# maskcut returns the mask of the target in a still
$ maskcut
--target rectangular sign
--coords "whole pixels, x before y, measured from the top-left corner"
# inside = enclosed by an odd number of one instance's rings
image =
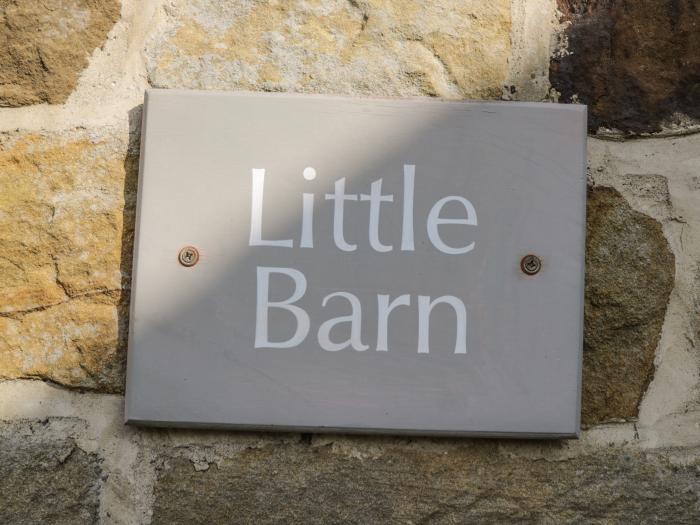
[[[144,110],[126,400],[126,422],[152,425],[480,436],[575,437],[579,431],[584,269],[586,106],[530,103],[481,103],[426,100],[389,100],[295,95],[149,90]]]

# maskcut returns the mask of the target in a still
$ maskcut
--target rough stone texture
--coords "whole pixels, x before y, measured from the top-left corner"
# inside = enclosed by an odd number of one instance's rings
[[[0,285],[3,297],[0,307],[0,378],[37,377],[76,387],[114,391],[122,390],[126,337],[128,282],[131,260],[136,171],[135,157],[128,155],[125,142],[109,134],[102,136],[74,132],[57,135],[11,135],[0,140]]]
[[[153,524],[238,523],[527,523],[696,523],[700,517],[700,465],[695,459],[679,466],[656,454],[626,453],[618,450],[560,460],[541,459],[537,461],[500,454],[494,442],[448,444],[431,447],[424,442],[412,447],[385,443],[379,452],[363,456],[350,454],[329,444],[317,445],[296,444],[250,449],[199,472],[189,459],[172,458],[167,461],[156,484]],[[360,443],[354,450],[372,450]]]
[[[0,106],[34,104],[0,110],[0,422],[0,523],[101,523],[123,525],[154,523],[700,523],[700,391],[699,387],[700,135],[617,142],[589,139],[590,180],[588,268],[583,418],[588,426],[578,441],[552,442],[408,439],[147,429],[123,425],[123,397],[102,393],[122,391],[137,156],[127,146],[126,133],[138,134],[139,108],[144,87],[251,89],[358,94],[543,99],[552,79],[564,102],[575,97],[591,104],[591,131],[613,126],[628,134],[654,132],[676,122],[670,132],[689,133],[698,107],[698,2],[693,0],[558,0],[568,28],[550,71],[549,38],[555,25],[554,0],[392,0],[121,0],[121,19],[101,45],[119,14],[116,0],[0,0]],[[79,88],[65,101],[80,74]]]
[[[98,487],[101,474],[98,457],[80,450],[73,439],[62,435],[64,430],[48,421],[0,423],[0,522],[13,525],[45,523],[55,525],[93,524],[97,521],[99,496]]]
[[[690,124],[700,125],[700,5],[697,0],[558,0],[559,8],[570,25],[565,31],[566,51],[554,57],[551,64],[550,79],[552,85],[561,95],[560,101],[578,100],[589,105],[589,125],[592,132],[601,127],[620,130],[625,133],[659,132],[664,127],[685,129]]]
[[[64,103],[74,88],[80,73],[86,67],[90,54],[104,42],[107,34],[120,15],[120,4],[118,0],[0,0],[0,102],[0,106],[19,106],[44,102],[55,104]]]
[[[477,0],[436,0],[429,2],[397,0],[308,0],[253,2],[221,2],[217,0],[181,0],[168,7],[167,27],[151,39],[146,51],[148,71],[152,84],[157,87],[266,90],[381,95],[424,95],[448,97],[499,98],[507,77],[510,51],[510,0],[484,2]]]
[[[607,187],[589,188],[587,210],[585,321],[582,421],[585,425],[616,419],[629,419],[637,416],[639,402],[653,376],[655,351],[658,345],[675,274],[675,260],[659,222],[633,209],[615,189]]]

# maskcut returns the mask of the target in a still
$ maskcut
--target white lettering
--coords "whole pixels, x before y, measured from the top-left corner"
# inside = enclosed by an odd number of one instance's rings
[[[440,237],[438,230],[438,226],[442,224],[448,224],[477,225],[477,219],[476,212],[470,201],[460,196],[448,196],[439,200],[432,208],[428,216],[427,223],[427,230],[429,238],[434,246],[439,250],[447,254],[464,254],[474,249],[475,243],[473,242],[461,248],[453,248],[445,244]],[[467,219],[449,219],[441,218],[439,215],[444,205],[451,201],[461,202],[467,212]]]
[[[257,295],[255,348],[289,348],[299,345],[307,336],[310,324],[309,316],[302,308],[293,304],[305,295],[307,283],[306,279],[302,272],[291,268],[257,267]],[[268,308],[278,308],[286,310],[293,314],[297,322],[297,326],[294,336],[286,341],[278,342],[270,342],[268,336]],[[272,273],[287,275],[294,280],[295,288],[291,297],[284,301],[274,302],[269,302],[269,280]]]
[[[313,221],[314,199],[314,195],[309,193],[303,193],[303,197],[302,230],[300,244],[300,248],[313,248]],[[312,167],[308,167],[303,170],[303,176],[305,180],[310,181],[314,180],[316,177],[316,170]]]
[[[413,225],[414,189],[415,165],[404,165],[404,185],[403,208],[402,235],[401,251],[414,251],[414,229]]]
[[[382,202],[393,202],[393,195],[381,195],[382,179],[379,179],[371,184],[371,191],[369,195],[365,194],[360,195],[361,201],[370,201],[369,232],[369,238],[371,247],[378,252],[389,252],[394,248],[390,245],[383,245],[379,240],[379,225],[380,207]]]
[[[378,306],[377,351],[388,351],[388,319],[389,315],[393,309],[399,306],[410,306],[410,295],[407,294],[401,295],[389,303],[389,295],[377,294]]]
[[[249,242],[249,246],[272,246],[293,247],[293,242],[291,239],[287,240],[277,240],[271,241],[262,239],[262,220],[264,193],[264,187],[265,169],[252,169],[252,191],[251,214],[251,226]]]
[[[345,292],[335,292],[324,297],[322,304],[323,308],[331,298],[337,297],[346,299],[350,304],[352,308],[352,313],[347,316],[342,316],[330,319],[326,321],[319,327],[318,334],[318,341],[322,349],[333,352],[341,350],[349,346],[358,351],[363,351],[369,348],[361,342],[361,322],[362,316],[361,309],[361,305],[358,298],[353,294]],[[351,322],[351,337],[346,341],[339,343],[332,342],[330,338],[330,332],[333,327],[344,322]]]
[[[314,194],[303,193],[303,206],[302,227],[302,231],[300,243],[300,248],[313,248],[314,244],[313,241],[313,220],[314,198]]]
[[[357,194],[345,194],[345,178],[341,178],[335,182],[334,190],[334,194],[325,194],[326,200],[334,200],[334,217],[333,232],[335,244],[340,250],[348,252],[357,250],[357,245],[346,243],[344,236],[344,200],[355,201],[359,200]]]
[[[418,353],[429,353],[429,338],[430,316],[433,307],[440,303],[449,304],[454,309],[456,316],[456,329],[455,354],[466,354],[466,339],[467,313],[464,303],[456,297],[448,295],[439,297],[432,301],[429,296],[418,295],[418,299],[419,311],[418,315],[419,319],[418,340]]]

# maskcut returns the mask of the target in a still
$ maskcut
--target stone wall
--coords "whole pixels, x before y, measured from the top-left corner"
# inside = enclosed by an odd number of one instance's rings
[[[700,390],[698,353],[700,317],[700,133],[700,60],[700,5],[694,0],[125,0],[0,0],[0,203],[0,523],[450,523],[477,522],[696,523],[700,521]],[[148,86],[157,87],[574,102],[590,104],[589,180],[582,438],[575,441],[462,440],[139,429],[123,425],[123,391],[141,104]]]

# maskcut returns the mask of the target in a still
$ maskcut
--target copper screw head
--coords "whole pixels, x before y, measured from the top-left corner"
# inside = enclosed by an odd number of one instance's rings
[[[538,273],[541,269],[542,265],[540,258],[537,256],[532,254],[528,254],[521,259],[520,267],[523,272],[527,275],[534,275]]]
[[[178,255],[178,260],[180,264],[186,267],[191,267],[197,264],[199,260],[199,252],[195,247],[191,246],[184,246],[180,251]]]

